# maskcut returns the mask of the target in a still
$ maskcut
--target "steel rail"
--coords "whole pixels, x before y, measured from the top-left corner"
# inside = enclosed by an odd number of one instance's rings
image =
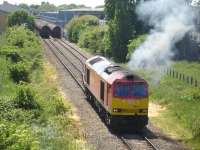
[[[78,53],[80,54],[78,55],[80,55],[86,60],[89,58],[87,57],[78,50],[72,46],[68,43],[67,42],[66,40],[61,39],[61,41],[74,50]]]
[[[74,62],[73,64],[69,59],[60,49],[57,45],[50,40],[49,40],[51,43],[56,49],[65,59],[69,61],[72,66],[77,70],[78,70],[78,72],[82,75],[83,75],[82,70],[80,70],[75,64],[74,66]],[[73,55],[74,57],[74,54]]]
[[[127,148],[129,150],[133,150],[133,146],[131,146],[131,143],[127,142],[125,137],[121,135],[117,135],[117,136],[123,143]],[[141,135],[149,146],[153,149],[155,150],[159,150],[146,136],[142,135]]]
[[[56,57],[58,60],[64,67],[67,71],[68,72],[69,72],[71,76],[75,81],[84,93],[85,89],[83,85],[81,85],[83,84],[79,82],[79,81],[71,70],[61,59],[56,53],[57,52],[55,52],[53,47],[55,46],[51,44],[53,43],[50,43],[46,40],[44,40],[45,43]]]
[[[159,150],[147,137],[143,135],[143,137],[150,146],[155,150]]]
[[[133,150],[132,146],[129,144],[123,136],[118,136],[118,137],[126,147],[128,150]]]
[[[84,65],[84,63],[83,60],[81,60],[81,58],[77,56],[74,52],[72,52],[72,50],[71,50],[64,44],[64,42],[61,40],[60,39],[57,39],[57,41],[61,46],[68,50],[72,55],[74,55],[79,61],[83,65]],[[75,50],[73,49],[73,50]],[[70,47],[71,48],[71,47]],[[79,54],[79,53],[78,54]]]

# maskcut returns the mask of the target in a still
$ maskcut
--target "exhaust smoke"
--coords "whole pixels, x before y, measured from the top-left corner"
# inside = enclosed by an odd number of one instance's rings
[[[193,20],[194,16],[192,9],[189,5],[186,5],[185,0],[152,0],[148,1],[144,1],[138,4],[136,11],[139,18],[141,20],[149,25],[153,28],[147,38],[145,42],[136,49],[134,51],[128,64],[130,69],[135,70],[140,69],[151,70],[155,70],[157,71],[163,68],[166,68],[170,66],[172,58],[174,55],[173,49],[175,48],[175,44],[179,41],[183,39],[186,33],[187,33],[194,28]]]

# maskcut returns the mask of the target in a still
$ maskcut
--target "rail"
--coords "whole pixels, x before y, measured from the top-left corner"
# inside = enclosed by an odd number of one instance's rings
[[[145,136],[143,136],[143,137],[150,146],[155,150],[159,150],[149,139]]]
[[[78,71],[81,73],[82,79],[81,79],[83,82],[83,73],[69,60],[59,49],[54,43],[51,43],[53,42],[47,39],[43,41],[45,42],[45,43],[56,57],[58,60],[70,74],[75,81],[81,89],[83,91],[85,91],[85,89],[83,85],[78,79],[76,75],[74,73],[70,68],[69,66],[65,64],[63,60],[56,54],[55,50],[56,48],[57,52],[59,52],[65,59],[66,60]]]
[[[73,55],[75,56],[73,57],[76,57],[83,66],[84,64],[84,63],[82,59],[76,55],[73,51],[68,48],[69,46],[68,44],[66,47],[66,43],[59,39],[57,39],[57,41],[60,45],[66,49]],[[81,52],[77,51],[76,52],[80,55],[80,53]],[[84,60],[87,60],[85,58],[84,56]],[[82,54],[81,57],[83,57]],[[67,48],[67,46],[68,46],[68,47]],[[71,47],[70,46],[70,48],[71,48]],[[74,50],[74,49],[73,48],[73,50]]]
[[[132,146],[129,144],[123,136],[119,136],[119,138],[126,147],[128,150],[133,150]]]
[[[128,150],[133,150],[134,149],[131,142],[130,144],[125,137],[121,135],[118,135],[118,137],[126,147]],[[154,150],[159,150],[146,136],[142,135],[139,136],[143,136],[142,137],[150,147]]]
[[[89,58],[87,57],[75,48],[69,44],[66,40],[61,39],[62,43],[63,42],[71,48],[78,53],[80,54],[78,55],[80,55],[86,60]]]

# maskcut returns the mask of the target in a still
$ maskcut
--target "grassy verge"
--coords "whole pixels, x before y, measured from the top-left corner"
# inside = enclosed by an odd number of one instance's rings
[[[151,118],[151,121],[157,126],[161,128],[164,132],[181,141],[193,149],[197,150],[200,149],[200,109],[200,88],[195,88],[181,81],[172,78],[166,75],[162,76],[160,81],[157,85],[152,79],[152,75],[148,72],[144,72],[142,71],[138,73],[145,78],[149,82],[150,88],[150,98],[151,102],[158,104],[165,108],[159,115]],[[177,70],[187,74],[195,77],[199,79],[198,75],[200,64],[187,62],[176,62],[172,67]]]
[[[0,50],[0,147],[2,150],[11,149],[48,149],[57,150],[71,149],[69,150],[78,149],[89,149],[86,144],[79,128],[79,122],[73,118],[74,113],[70,104],[62,96],[57,87],[55,71],[49,64],[45,62],[42,56],[42,50],[41,43],[33,33],[23,27],[14,27],[9,29],[5,34],[1,36],[0,43],[1,43]]]

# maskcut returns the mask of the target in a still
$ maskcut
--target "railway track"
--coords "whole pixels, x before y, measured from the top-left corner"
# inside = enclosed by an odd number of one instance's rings
[[[135,146],[136,144],[132,142],[128,142],[130,141],[125,137],[121,135],[117,137],[119,137],[119,138],[124,144],[127,148],[129,150],[135,150],[136,149]],[[160,150],[150,141],[151,140],[146,137],[147,136],[142,135],[138,135],[141,137],[142,137],[142,140],[143,138],[147,145],[146,147],[148,147],[148,149],[153,150]]]
[[[84,65],[84,60],[85,62],[88,58],[83,54],[73,47],[66,41],[65,41],[62,39],[55,39],[51,38],[49,39],[45,39],[44,41],[45,43],[55,56],[58,60],[70,74],[74,80],[82,90],[84,92],[85,90],[83,84],[83,70],[79,68],[77,63],[78,62],[74,63],[74,60],[79,61],[79,64]],[[126,148],[126,149],[131,150],[136,149],[134,148],[134,144],[133,142],[129,142],[127,138],[121,135],[116,136],[119,138]],[[150,149],[157,150],[159,149],[146,137],[147,136],[141,135],[144,140],[148,144]],[[70,55],[74,57],[74,59],[69,57],[71,56],[67,56],[66,52],[70,53]],[[60,43],[60,47],[59,45]],[[63,51],[62,49],[63,47]]]
[[[76,59],[80,62],[83,67],[84,65],[84,63],[88,58],[85,56],[80,52],[74,48],[69,44],[65,41],[61,39],[57,39],[56,41],[65,49],[67,49],[69,53],[71,53],[75,58],[76,56]]]
[[[65,40],[62,39],[60,40],[68,46],[75,51],[85,59],[88,59],[88,57],[87,57],[78,50],[74,48],[74,47],[69,44],[70,43]]]
[[[85,89],[83,85],[83,75],[82,70],[81,70],[75,65],[74,64],[63,52],[59,49],[51,39],[45,39],[44,41],[45,43],[55,56],[58,60],[63,66],[70,74],[74,80],[82,90],[83,92]]]

